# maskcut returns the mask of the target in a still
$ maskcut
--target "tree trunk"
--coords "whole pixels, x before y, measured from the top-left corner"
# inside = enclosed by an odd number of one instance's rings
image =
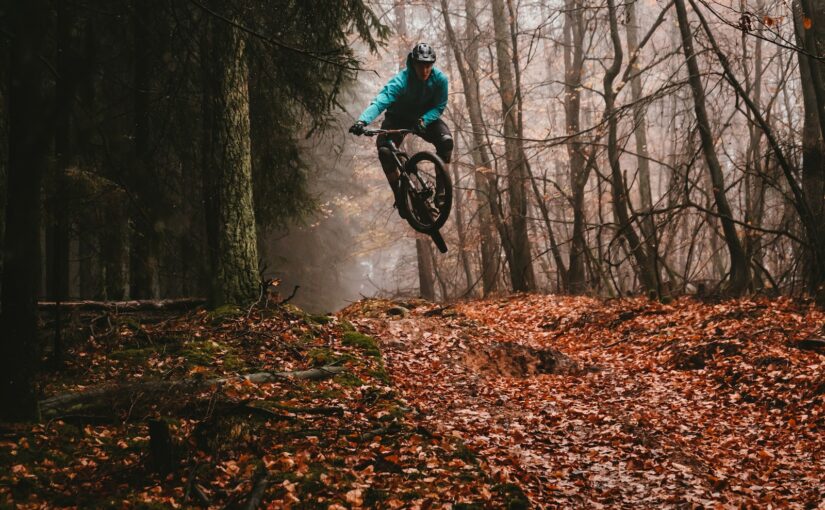
[[[804,121],[802,137],[802,184],[808,205],[814,218],[822,219],[825,214],[825,144],[825,123],[822,118],[825,114],[825,103],[821,102],[823,94],[817,94],[817,83],[822,84],[825,80],[825,67],[821,62],[798,52],[798,55],[804,110]],[[825,8],[813,13],[808,4],[804,10],[800,1],[796,0],[794,4],[796,36],[798,44],[810,52],[821,55],[825,46]],[[819,221],[814,239],[809,239],[815,248],[806,250],[806,271],[809,291],[818,295],[820,300],[825,302],[825,276],[823,269],[825,262],[818,259],[817,253],[825,253],[825,222]],[[802,14],[812,20],[812,27],[806,31],[802,25]]]
[[[509,14],[505,9],[504,0],[493,0],[492,5],[496,47],[496,60],[499,78],[499,89],[502,107],[503,125],[503,133],[505,137],[505,156],[507,175],[512,255],[510,262],[511,285],[514,291],[535,291],[535,281],[529,240],[527,230],[527,217],[526,174],[523,148],[518,137],[518,111],[520,107],[517,101],[517,91],[512,68],[513,49],[511,43],[511,30],[508,24]]]
[[[419,293],[422,298],[431,301],[435,301],[435,295],[432,258],[428,250],[428,241],[417,236],[415,241],[418,264],[419,286]]]
[[[134,67],[134,139],[135,159],[133,163],[130,187],[133,194],[130,213],[133,229],[130,244],[130,297],[141,299],[155,299],[159,298],[158,265],[159,240],[156,231],[156,206],[158,189],[154,184],[155,177],[152,149],[150,144],[151,134],[150,113],[149,109],[151,84],[151,72],[149,49],[152,45],[148,24],[156,6],[154,1],[133,0],[133,19],[135,62]]]
[[[431,301],[435,301],[433,266],[432,257],[426,245],[427,241],[416,237],[415,241],[417,266],[419,277],[419,285],[421,297]],[[405,44],[407,33],[406,12],[404,0],[396,0],[393,5],[396,33],[400,39],[397,48],[397,59],[400,69],[405,65],[407,52],[409,51]]]
[[[434,278],[434,281],[438,283],[441,294],[441,301],[447,301],[450,297],[450,295],[447,283],[439,267],[438,260],[436,259],[430,242],[425,242],[424,246],[428,255],[429,255],[432,262],[432,266]]]
[[[50,4],[42,0],[33,0],[25,2],[12,2],[8,13],[12,27],[11,60],[9,79],[9,137],[8,194],[2,282],[2,312],[0,319],[0,420],[36,420],[39,416],[34,379],[38,363],[37,297],[40,275],[40,188],[46,165],[51,130],[47,126],[45,110],[45,69],[41,59],[46,48],[46,26],[49,22]]]
[[[473,144],[471,155],[475,166],[474,181],[479,197],[479,227],[481,239],[481,259],[483,292],[485,296],[498,289],[498,271],[499,249],[495,239],[494,226],[498,231],[504,243],[509,237],[505,231],[497,206],[491,157],[484,136],[484,125],[478,88],[478,80],[474,75],[478,65],[478,50],[475,0],[465,0],[466,24],[465,37],[469,44],[466,50],[466,60],[460,47],[450,19],[446,0],[441,0],[441,5],[449,40],[457,65],[461,79],[465,98],[471,123]],[[505,253],[510,257],[511,250],[505,248]]]
[[[127,200],[123,193],[117,192],[111,192],[112,198],[106,201],[105,210],[108,220],[100,238],[101,260],[103,275],[104,298],[108,300],[121,300],[127,298],[126,280],[125,276],[127,267],[128,247],[127,231],[128,227],[126,211],[123,205]]]
[[[75,100],[77,64],[72,46],[72,31],[75,19],[72,6],[66,2],[61,2],[56,5],[57,15],[57,62],[58,77],[56,81],[56,102],[54,132],[55,165],[50,196],[47,204],[49,212],[46,229],[46,262],[45,266],[47,294],[55,301],[60,302],[69,298],[69,253],[71,214],[70,207],[71,188],[68,176],[69,168],[74,162],[76,149],[71,142],[70,130]],[[61,366],[64,360],[64,351],[62,337],[62,315],[58,309],[55,318],[54,339],[52,357],[51,361],[55,367]]]
[[[629,69],[632,74],[631,83],[631,96],[633,103],[634,133],[639,179],[640,211],[643,215],[640,224],[644,245],[658,283],[658,255],[654,217],[650,212],[653,208],[650,177],[650,157],[647,139],[647,130],[646,107],[641,100],[643,96],[641,74],[634,69]],[[626,30],[629,59],[634,62],[639,62],[634,56],[639,51],[638,32],[638,19],[636,15],[636,6],[637,0],[630,0],[626,5],[627,19]]]
[[[684,0],[676,0],[675,4],[689,76],[689,80],[694,100],[694,107],[704,155],[712,184],[714,197],[729,254],[730,270],[730,280],[727,292],[732,295],[740,295],[749,288],[751,281],[750,271],[741,242],[737,234],[731,210],[727,199],[723,172],[715,152],[714,141],[706,111],[704,91],[695,53],[693,47],[692,36]]]
[[[784,174],[786,182],[794,198],[793,205],[805,229],[814,262],[814,277],[820,282],[817,286],[817,300],[820,304],[825,305],[825,286],[822,286],[825,281],[825,239],[821,234],[822,230],[821,219],[814,216],[808,205],[808,200],[797,181],[795,170],[785,156],[782,148],[774,135],[770,125],[766,122],[760,111],[740,84],[732,71],[726,55],[719,48],[712,31],[700,11],[696,10],[697,15],[705,31],[706,35],[722,66],[726,77],[759,125],[773,151],[773,157]],[[815,88],[822,85],[821,77],[817,73],[812,80]],[[694,0],[690,0],[691,4],[697,9]],[[825,18],[825,9],[821,13]]]
[[[464,221],[464,213],[465,207],[463,190],[457,188],[460,181],[459,166],[456,161],[448,165],[452,167],[454,187],[454,201],[453,208],[455,215],[455,222],[459,243],[459,253],[466,283],[466,292],[470,292],[471,288],[474,284],[474,279],[470,260]],[[458,152],[458,145],[457,140],[453,151]]]
[[[209,20],[208,36],[201,47],[204,73],[204,150],[203,183],[206,211],[207,238],[210,264],[210,305],[217,306],[229,303],[240,304],[254,300],[258,295],[259,280],[257,268],[256,228],[254,215],[252,190],[248,78],[244,41],[239,30],[223,20],[214,18]]]
[[[757,122],[752,118],[752,114],[748,112],[749,143],[746,150],[745,159],[744,187],[745,195],[745,224],[761,227],[764,209],[765,180],[762,176],[766,170],[762,163],[761,143],[763,133]],[[745,83],[745,91],[752,97],[757,108],[762,109],[762,82],[763,72],[762,49],[762,25],[756,28],[755,48],[753,58],[753,75],[751,79],[747,56],[747,33],[742,32],[743,64]],[[754,287],[762,287],[759,267],[763,267],[761,252],[761,236],[756,232],[749,232],[743,241],[744,248],[747,260],[752,262],[754,268]],[[756,8],[757,15],[761,15],[764,11],[763,0],[758,0]],[[744,0],[740,0],[740,6],[745,9]]]
[[[567,135],[572,137],[567,146],[570,168],[569,180],[571,189],[573,216],[573,229],[570,244],[566,291],[576,295],[586,292],[585,263],[585,221],[584,190],[587,180],[587,171],[585,165],[584,145],[577,134],[580,130],[581,84],[584,58],[583,43],[584,31],[583,8],[578,0],[566,0],[564,33],[565,51],[564,61],[565,73],[565,118]]]
[[[70,139],[70,124],[75,96],[75,73],[77,65],[72,59],[71,37],[73,18],[72,8],[70,4],[62,2],[57,5],[57,62],[58,78],[56,84],[56,114],[54,128],[54,141],[56,165],[54,172],[54,185],[50,202],[51,221],[47,228],[47,238],[51,240],[50,252],[47,258],[51,261],[47,266],[49,293],[51,297],[57,301],[65,300],[68,296],[69,286],[69,228],[71,220],[69,206],[70,196],[67,172],[73,163],[73,150]]]
[[[658,288],[656,275],[650,256],[629,219],[627,204],[628,197],[626,183],[621,171],[619,157],[617,135],[617,128],[618,120],[615,114],[615,93],[613,89],[613,82],[620,70],[623,57],[623,53],[620,40],[614,0],[608,0],[609,21],[614,53],[612,65],[607,69],[604,79],[605,118],[608,119],[608,157],[611,169],[611,182],[613,209],[618,225],[618,235],[622,236],[627,242],[636,263],[636,271],[641,284],[647,293],[658,296]]]

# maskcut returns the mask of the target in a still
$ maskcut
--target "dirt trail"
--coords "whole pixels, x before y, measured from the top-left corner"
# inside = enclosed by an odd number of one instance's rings
[[[742,504],[824,508],[821,480],[825,478],[825,411],[822,394],[825,355],[793,348],[793,342],[817,333],[825,324],[822,314],[786,303],[739,302],[713,306],[687,301],[668,306],[640,301],[604,302],[582,298],[523,296],[496,301],[472,302],[448,308],[418,307],[402,318],[378,314],[350,317],[359,329],[379,339],[392,380],[402,394],[441,434],[457,436],[491,465],[496,476],[522,485],[536,507],[597,507],[652,508],[661,506],[735,508]]]

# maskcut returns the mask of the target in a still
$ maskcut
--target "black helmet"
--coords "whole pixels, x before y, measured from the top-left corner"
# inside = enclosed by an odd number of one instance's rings
[[[413,49],[411,53],[412,59],[414,62],[433,63],[436,61],[436,55],[434,50],[429,44],[425,43],[418,43]]]

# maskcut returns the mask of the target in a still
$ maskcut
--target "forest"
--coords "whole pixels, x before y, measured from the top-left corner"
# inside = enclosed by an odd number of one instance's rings
[[[824,503],[825,404],[825,3],[815,0],[157,0],[11,0],[0,9],[0,507],[39,508],[818,508]],[[415,165],[402,164],[396,188],[373,138],[354,136],[380,127],[409,128],[401,156],[437,151],[442,180],[433,193],[414,195]],[[408,84],[398,94],[445,84],[443,105],[424,98],[409,125],[391,125],[402,99],[373,121],[358,124],[397,74]],[[424,199],[443,200],[443,179],[451,183],[443,225],[415,227]]]

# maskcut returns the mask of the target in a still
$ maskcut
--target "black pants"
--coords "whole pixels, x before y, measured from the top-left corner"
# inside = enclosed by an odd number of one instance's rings
[[[428,125],[422,136],[423,139],[435,146],[437,155],[446,163],[450,163],[453,146],[453,140],[449,128],[440,118]],[[383,169],[391,185],[394,185],[398,176],[393,158],[390,151],[385,145],[388,138],[392,140],[396,146],[400,145],[406,135],[400,134],[382,135],[377,138],[378,155]],[[415,127],[408,121],[402,120],[390,115],[386,115],[381,125],[381,129],[411,129]]]

